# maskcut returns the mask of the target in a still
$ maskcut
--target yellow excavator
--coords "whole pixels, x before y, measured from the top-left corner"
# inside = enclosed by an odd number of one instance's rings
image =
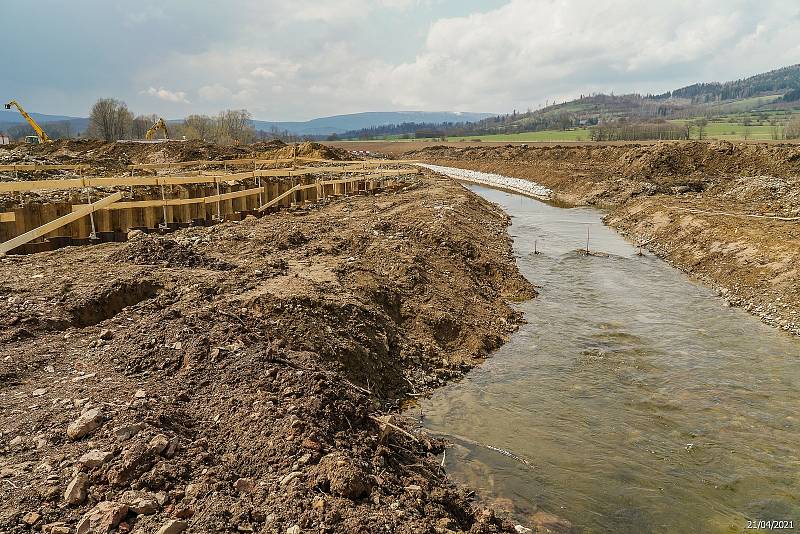
[[[5,103],[5,108],[10,110],[13,105],[26,120],[36,133],[36,136],[27,136],[25,140],[29,143],[34,144],[50,143],[52,141],[43,130],[35,121],[21,106],[16,100],[13,100],[6,104]]]
[[[163,118],[159,118],[150,129],[146,132],[145,137],[146,140],[153,140],[157,134],[159,130],[163,131],[165,139],[169,139],[168,129],[165,121]]]

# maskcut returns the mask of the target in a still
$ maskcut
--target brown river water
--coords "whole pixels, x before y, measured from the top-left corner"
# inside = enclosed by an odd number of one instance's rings
[[[590,209],[563,209],[521,196],[479,186],[469,188],[498,204],[512,217],[515,253],[521,273],[541,288],[538,298],[520,305],[528,321],[493,357],[459,382],[445,386],[408,413],[424,413],[423,425],[455,444],[447,450],[445,467],[455,479],[473,486],[485,501],[511,507],[522,524],[539,509],[569,519],[579,532],[735,533],[748,531],[748,520],[787,520],[800,528],[800,340],[767,326],[740,309],[731,308],[710,290],[651,255],[638,256],[635,248],[601,222],[602,212]],[[585,247],[587,226],[590,230],[590,249],[603,255],[579,255],[576,250]]]

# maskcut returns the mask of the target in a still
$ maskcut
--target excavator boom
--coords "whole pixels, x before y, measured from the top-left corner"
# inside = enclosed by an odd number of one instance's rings
[[[169,139],[168,129],[166,123],[163,118],[159,118],[150,129],[146,132],[145,137],[146,140],[153,140],[157,134],[158,130],[163,130],[165,139]]]
[[[40,143],[47,143],[51,142],[51,140],[40,126],[36,122],[21,106],[16,100],[13,100],[8,103],[4,105],[6,109],[11,109],[13,105],[26,120],[33,129],[38,137]]]

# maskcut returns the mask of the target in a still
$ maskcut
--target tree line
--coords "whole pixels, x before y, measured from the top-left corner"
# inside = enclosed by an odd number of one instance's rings
[[[168,124],[170,137],[176,139],[197,139],[220,144],[251,143],[258,137],[252,122],[252,115],[245,109],[239,110],[225,110],[214,116],[196,114],[187,116],[182,122],[173,122]],[[158,119],[158,115],[134,115],[125,102],[110,98],[99,100],[92,106],[89,119],[88,135],[109,142],[132,139],[143,139],[147,131]]]

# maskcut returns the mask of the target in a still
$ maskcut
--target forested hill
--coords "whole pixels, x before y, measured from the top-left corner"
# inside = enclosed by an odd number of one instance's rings
[[[742,99],[779,93],[787,93],[794,90],[800,90],[800,64],[774,70],[742,79],[728,82],[697,83],[659,95],[651,97],[655,99],[663,99],[674,98],[691,99],[693,103],[703,103]]]

